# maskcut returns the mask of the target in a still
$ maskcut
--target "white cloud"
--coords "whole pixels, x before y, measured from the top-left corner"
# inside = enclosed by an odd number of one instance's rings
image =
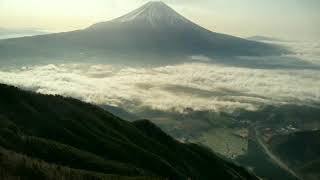
[[[24,68],[8,71],[0,70],[0,82],[17,86],[33,90],[40,93],[49,94],[57,94],[74,97],[89,102],[99,104],[109,104],[127,108],[132,111],[137,110],[141,107],[148,107],[153,109],[182,112],[186,108],[192,108],[196,110],[231,111],[238,108],[253,110],[264,104],[299,103],[307,103],[320,102],[320,71],[316,69],[255,69],[240,67],[233,67],[213,64],[201,63],[188,63],[182,64],[151,68],[134,68],[130,67],[118,68],[107,65],[95,64],[66,64],[24,67]]]

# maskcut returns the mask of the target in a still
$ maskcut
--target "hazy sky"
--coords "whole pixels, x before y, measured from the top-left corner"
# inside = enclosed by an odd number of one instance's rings
[[[275,1],[267,0],[163,0],[169,5],[175,9],[180,13],[195,22],[213,31],[226,33],[244,37],[255,35],[263,35],[289,39],[313,39],[320,40],[320,0],[279,0]],[[144,4],[148,0],[0,0],[0,27],[13,28],[28,28],[32,27],[37,28],[54,31],[64,31],[82,28],[86,27],[96,22],[109,20],[117,17]]]

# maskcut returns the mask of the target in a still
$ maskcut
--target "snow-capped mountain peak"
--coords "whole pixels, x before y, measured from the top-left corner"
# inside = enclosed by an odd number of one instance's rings
[[[100,49],[111,50],[107,53],[114,53],[118,52],[122,55],[132,53],[133,56],[139,56],[144,53],[149,54],[173,56],[190,56],[199,55],[209,57],[216,55],[251,55],[274,54],[281,54],[286,51],[270,45],[243,39],[236,37],[210,31],[190,21],[162,2],[156,1],[148,3],[137,9],[125,15],[110,21],[97,23],[79,32],[79,39],[86,39],[83,44]]]
[[[189,21],[164,3],[160,1],[152,1],[147,3],[141,7],[125,15],[114,20],[112,21],[115,22],[141,22],[148,23],[153,26],[155,26],[162,25],[160,26],[168,25],[172,25],[183,22],[188,23]]]

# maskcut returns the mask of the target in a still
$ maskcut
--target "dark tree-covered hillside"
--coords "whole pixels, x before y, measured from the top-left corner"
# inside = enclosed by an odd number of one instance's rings
[[[228,162],[220,158],[207,149],[198,145],[180,143],[166,134],[156,126],[147,120],[143,120],[131,123],[121,119],[96,106],[73,99],[59,96],[43,95],[25,91],[6,85],[0,85],[0,137],[1,155],[0,164],[1,172],[6,172],[9,176],[22,177],[22,179],[51,179],[58,176],[70,176],[69,180],[78,176],[84,179],[102,179],[110,177],[126,179],[130,177],[152,179],[151,177],[175,179],[185,179],[189,178],[202,180],[209,179],[258,179],[243,168]],[[12,162],[10,166],[3,165],[7,161]],[[5,173],[1,173],[2,177],[6,177]],[[11,152],[14,156],[7,156]]]

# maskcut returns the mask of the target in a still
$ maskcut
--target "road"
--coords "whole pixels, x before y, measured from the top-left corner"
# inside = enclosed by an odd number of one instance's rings
[[[259,145],[263,148],[264,152],[268,155],[270,159],[280,167],[288,172],[293,176],[300,180],[302,180],[302,178],[300,177],[284,163],[275,155],[273,153],[267,146],[267,144],[266,146],[261,138],[260,138],[261,136],[257,130],[256,128],[251,128],[254,129],[255,133],[256,140]]]

